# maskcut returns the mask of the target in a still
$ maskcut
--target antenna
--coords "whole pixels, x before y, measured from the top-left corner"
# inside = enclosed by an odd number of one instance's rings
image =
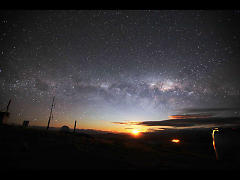
[[[7,106],[6,112],[8,112],[11,101],[11,99],[10,99]]]
[[[52,111],[55,106],[54,102],[55,98],[55,97],[54,95],[51,107],[51,109],[48,122],[47,129],[48,130],[49,129],[49,125],[52,118],[53,118]]]
[[[73,132],[75,133],[76,127],[76,121],[75,119],[74,130]]]

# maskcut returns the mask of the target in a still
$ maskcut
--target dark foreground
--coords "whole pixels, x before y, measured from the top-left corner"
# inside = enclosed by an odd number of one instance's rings
[[[224,160],[216,161],[215,154],[212,144],[211,130],[197,131],[188,130],[184,132],[170,131],[165,131],[153,134],[146,134],[136,138],[127,135],[117,134],[102,134],[88,135],[81,133],[63,133],[56,131],[49,131],[30,128],[25,128],[14,126],[0,126],[0,157],[2,166],[1,170],[22,170],[26,169],[31,170],[117,170],[132,170],[136,169],[153,170],[235,170],[239,168],[238,161]],[[170,141],[173,138],[179,138],[182,142],[178,144]]]

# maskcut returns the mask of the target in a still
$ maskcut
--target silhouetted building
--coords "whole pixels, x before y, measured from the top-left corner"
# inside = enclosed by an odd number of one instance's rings
[[[28,127],[29,123],[29,121],[23,121],[23,127]]]
[[[60,130],[60,131],[65,133],[70,132],[70,130],[68,126],[62,126]]]

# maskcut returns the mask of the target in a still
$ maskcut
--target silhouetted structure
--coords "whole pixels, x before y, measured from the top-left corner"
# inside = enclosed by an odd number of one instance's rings
[[[6,111],[4,112],[0,112],[0,124],[6,124],[10,115],[10,113],[8,112],[11,101],[11,99],[10,99],[6,108]]]
[[[49,127],[51,119],[53,119],[53,114],[52,113],[53,109],[55,106],[54,102],[55,98],[55,97],[54,95],[52,103],[51,108],[50,114],[47,127],[47,131],[49,128]]]
[[[23,127],[28,127],[29,123],[29,121],[23,121]]]
[[[70,128],[67,126],[62,126],[60,130],[62,132],[66,133],[70,132]]]
[[[75,119],[74,130],[73,132],[75,133],[76,127],[76,121]]]

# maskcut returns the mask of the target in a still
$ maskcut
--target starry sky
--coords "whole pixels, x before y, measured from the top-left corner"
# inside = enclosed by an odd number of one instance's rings
[[[85,128],[115,131],[124,131],[131,128],[124,126],[120,126],[121,122],[140,122],[165,120],[179,114],[198,114],[202,108],[201,114],[210,112],[216,116],[239,116],[240,97],[240,11],[236,10],[231,11],[189,10],[34,10],[28,11],[0,11],[0,108],[4,111],[9,99],[13,99],[9,109],[11,116],[8,123],[22,124],[22,120],[29,120],[31,125],[46,126],[48,120],[52,99],[54,95],[56,104],[53,115],[53,119],[50,126],[58,127],[64,125],[73,126],[75,120],[77,120],[79,128]]]

